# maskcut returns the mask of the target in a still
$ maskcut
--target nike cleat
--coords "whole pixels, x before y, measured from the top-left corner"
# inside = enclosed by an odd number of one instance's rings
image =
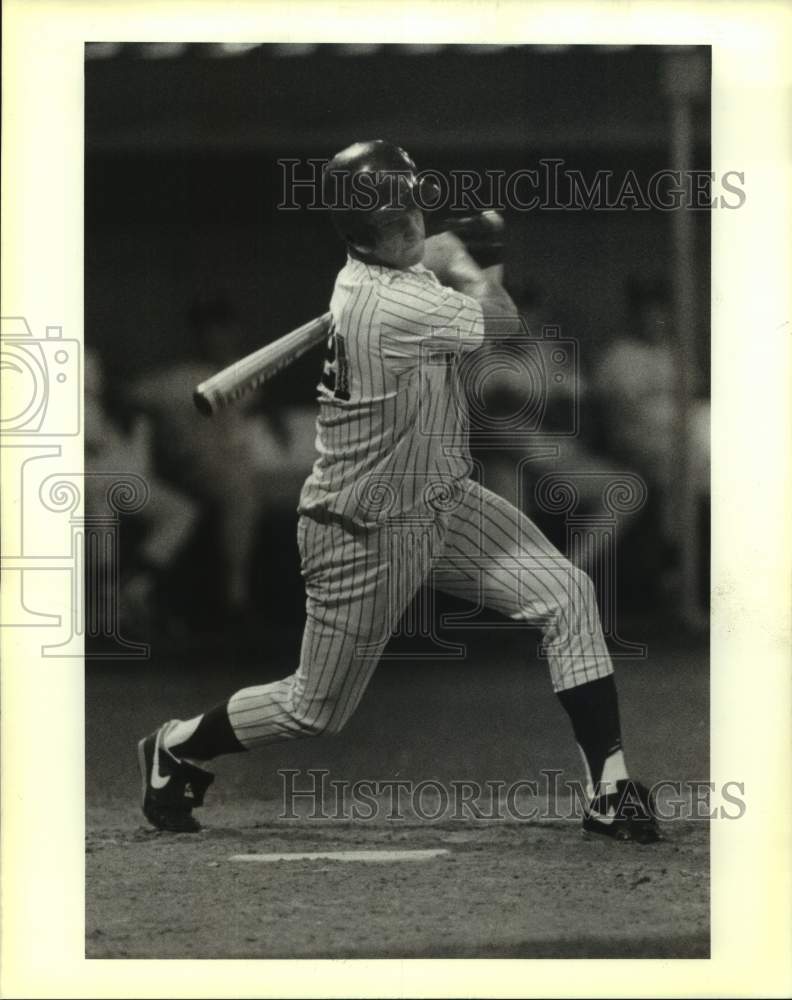
[[[593,800],[584,814],[583,823],[584,832],[606,836],[619,841],[630,841],[641,844],[654,843],[662,839],[658,825],[653,796],[645,786],[631,780],[621,780],[616,783],[616,792],[598,796]]]
[[[192,815],[192,809],[202,805],[206,791],[214,779],[214,775],[200,767],[176,757],[162,745],[162,741],[166,732],[174,723],[170,721],[138,743],[138,759],[143,783],[142,812],[151,825],[160,830],[175,832],[198,832],[201,828],[200,823]]]

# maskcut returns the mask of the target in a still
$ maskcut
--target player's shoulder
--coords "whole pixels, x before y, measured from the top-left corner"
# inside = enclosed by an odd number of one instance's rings
[[[335,297],[350,308],[365,302],[366,308],[392,308],[396,305],[421,309],[436,308],[443,300],[444,294],[451,291],[440,284],[434,274],[421,264],[402,270],[375,264],[369,264],[350,257],[338,276],[335,287]]]
[[[371,284],[387,287],[442,287],[433,272],[420,263],[403,270],[362,261],[349,256],[346,263],[338,275],[337,283],[351,287]]]
[[[420,263],[404,270],[386,269],[388,273],[387,278],[380,287],[381,297],[384,301],[402,303],[419,308],[436,307],[445,302],[449,295],[455,295],[452,289],[442,285],[433,272]]]
[[[420,287],[427,287],[442,288],[442,287],[435,274],[422,263],[418,263],[404,270],[390,270],[391,275],[390,282],[392,284]]]

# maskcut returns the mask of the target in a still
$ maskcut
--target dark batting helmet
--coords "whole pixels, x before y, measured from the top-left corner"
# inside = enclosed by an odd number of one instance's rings
[[[372,140],[352,144],[335,155],[324,168],[322,183],[323,204],[330,210],[335,227],[346,242],[368,248],[374,246],[377,231],[382,225],[412,207],[426,208],[426,199],[431,199],[432,189],[428,181],[418,177],[414,161],[403,148],[383,140]]]

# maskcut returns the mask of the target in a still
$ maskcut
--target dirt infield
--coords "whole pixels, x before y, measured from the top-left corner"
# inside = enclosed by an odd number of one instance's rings
[[[206,829],[198,835],[159,834],[145,827],[140,811],[135,741],[163,719],[209,706],[235,687],[287,672],[288,654],[271,652],[266,671],[255,662],[153,660],[146,665],[91,665],[86,684],[86,955],[93,958],[504,957],[707,957],[709,950],[709,823],[678,820],[664,824],[665,842],[648,848],[583,838],[578,819],[499,820],[390,818],[384,809],[371,821],[282,819],[280,768],[327,768],[333,779],[490,780],[535,779],[544,768],[562,769],[565,779],[580,778],[581,765],[567,723],[541,664],[524,662],[525,639],[505,631],[499,638],[497,666],[485,641],[471,644],[467,661],[453,665],[394,663],[381,667],[354,718],[339,736],[281,745],[215,762],[217,778],[199,815]],[[645,781],[707,779],[708,772],[707,651],[693,652],[681,643],[651,648],[648,660],[617,665],[630,770]],[[235,853],[446,848],[449,854],[429,860],[387,863],[310,861],[246,864],[228,860]]]
[[[275,805],[271,804],[225,808],[215,817],[224,823],[194,836],[157,834],[138,825],[133,811],[91,810],[87,850],[87,956],[96,958],[503,957],[707,957],[708,951],[707,823],[673,823],[664,843],[645,848],[584,839],[576,821],[513,823],[375,824],[329,823],[316,830],[275,818]],[[445,847],[450,854],[427,861],[377,863],[318,860],[252,864],[229,861],[233,854]],[[206,809],[207,824],[216,818]]]

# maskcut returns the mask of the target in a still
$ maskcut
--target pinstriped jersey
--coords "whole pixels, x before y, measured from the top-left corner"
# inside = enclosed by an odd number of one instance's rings
[[[420,263],[404,271],[349,259],[336,280],[330,306],[332,321],[321,380],[317,388],[319,403],[316,442],[318,457],[300,495],[298,511],[321,519],[325,513],[352,524],[373,527],[394,517],[431,516],[449,502],[449,496],[470,471],[466,407],[457,383],[457,366],[461,354],[479,347],[484,337],[483,313],[477,300],[440,284],[435,275]]]

